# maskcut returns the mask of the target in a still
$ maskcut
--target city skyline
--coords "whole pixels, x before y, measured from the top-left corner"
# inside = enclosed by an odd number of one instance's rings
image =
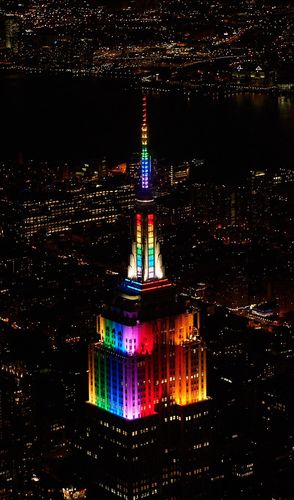
[[[294,410],[292,384],[294,376],[294,194],[293,6],[277,0],[235,1],[176,0],[99,2],[84,0],[42,2],[38,0],[0,1],[0,102],[2,121],[0,163],[0,500],[77,500],[158,498],[163,500],[290,499],[293,494]]]

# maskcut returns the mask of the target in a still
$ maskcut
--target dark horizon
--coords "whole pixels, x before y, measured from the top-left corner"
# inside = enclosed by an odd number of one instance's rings
[[[0,100],[5,127],[2,132],[2,158],[15,160],[21,152],[24,159],[80,162],[105,157],[112,163],[126,161],[139,149],[138,120],[142,92],[138,91],[110,89],[92,80],[78,81],[71,78],[57,77],[31,79],[20,76],[0,79],[2,90]],[[150,144],[155,157],[178,162],[194,158],[205,159],[210,178],[217,180],[237,181],[247,175],[249,170],[294,168],[292,156],[292,138],[294,124],[291,118],[294,107],[293,98],[274,98],[264,95],[222,97],[196,96],[189,99],[173,94],[149,95]]]

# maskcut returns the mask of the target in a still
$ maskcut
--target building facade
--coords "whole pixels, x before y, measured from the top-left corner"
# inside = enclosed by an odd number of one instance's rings
[[[98,224],[111,223],[117,221],[120,215],[130,213],[134,205],[135,195],[134,186],[128,182],[113,185],[109,184],[105,185],[97,185],[93,183],[81,187],[77,189],[73,189],[34,194],[31,193],[19,198],[13,205],[15,214],[13,221],[14,226],[21,236],[28,240],[38,234],[45,234],[49,235],[64,232],[70,230],[76,225],[85,225],[93,223]]]
[[[87,404],[85,429],[80,432],[75,446],[89,461],[87,472],[92,471],[96,489],[110,496],[137,499],[163,495],[167,498],[186,498],[188,491],[191,498],[203,498],[203,487],[194,488],[207,479],[209,470],[209,407],[206,384],[206,347],[194,322],[194,313],[177,301],[174,287],[166,277],[157,236],[155,209],[152,194],[152,166],[148,150],[146,108],[146,98],[143,102],[142,149],[140,185],[137,196],[133,241],[128,274],[116,292],[112,304],[107,306],[97,318],[97,340],[89,346],[89,400]]]

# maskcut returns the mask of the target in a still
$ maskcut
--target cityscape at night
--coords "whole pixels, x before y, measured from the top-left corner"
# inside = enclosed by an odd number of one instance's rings
[[[294,500],[294,170],[294,7],[290,1],[259,0],[0,0],[0,102],[2,119],[0,161],[0,500],[124,499],[203,500]]]
[[[115,2],[108,0],[103,3],[93,0],[22,0],[1,0],[0,7],[3,34],[0,65],[6,71],[14,70],[27,74],[69,73],[75,76],[89,76],[101,80],[119,80],[129,86],[168,92],[177,90],[186,94],[207,92],[236,93],[246,90],[250,92],[293,93],[293,8],[291,2],[268,0],[218,0],[213,2],[208,0],[139,0]]]

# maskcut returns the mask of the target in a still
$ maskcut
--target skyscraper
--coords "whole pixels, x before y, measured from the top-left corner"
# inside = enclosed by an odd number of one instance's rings
[[[17,18],[12,15],[7,15],[5,21],[5,47],[8,49],[17,50],[18,46],[19,24]]]
[[[98,339],[89,347],[89,398],[87,413],[86,433],[82,433],[76,447],[98,465],[96,476],[97,486],[112,495],[128,499],[140,498],[163,494],[182,497],[181,491],[195,484],[195,480],[206,479],[209,468],[208,461],[209,437],[208,403],[206,392],[206,348],[194,323],[194,313],[177,300],[174,287],[166,277],[157,236],[155,206],[152,194],[152,164],[148,149],[148,133],[146,111],[146,96],[143,100],[142,146],[140,184],[138,189],[134,225],[134,237],[127,275],[117,290],[112,304],[107,306],[97,318]]]

